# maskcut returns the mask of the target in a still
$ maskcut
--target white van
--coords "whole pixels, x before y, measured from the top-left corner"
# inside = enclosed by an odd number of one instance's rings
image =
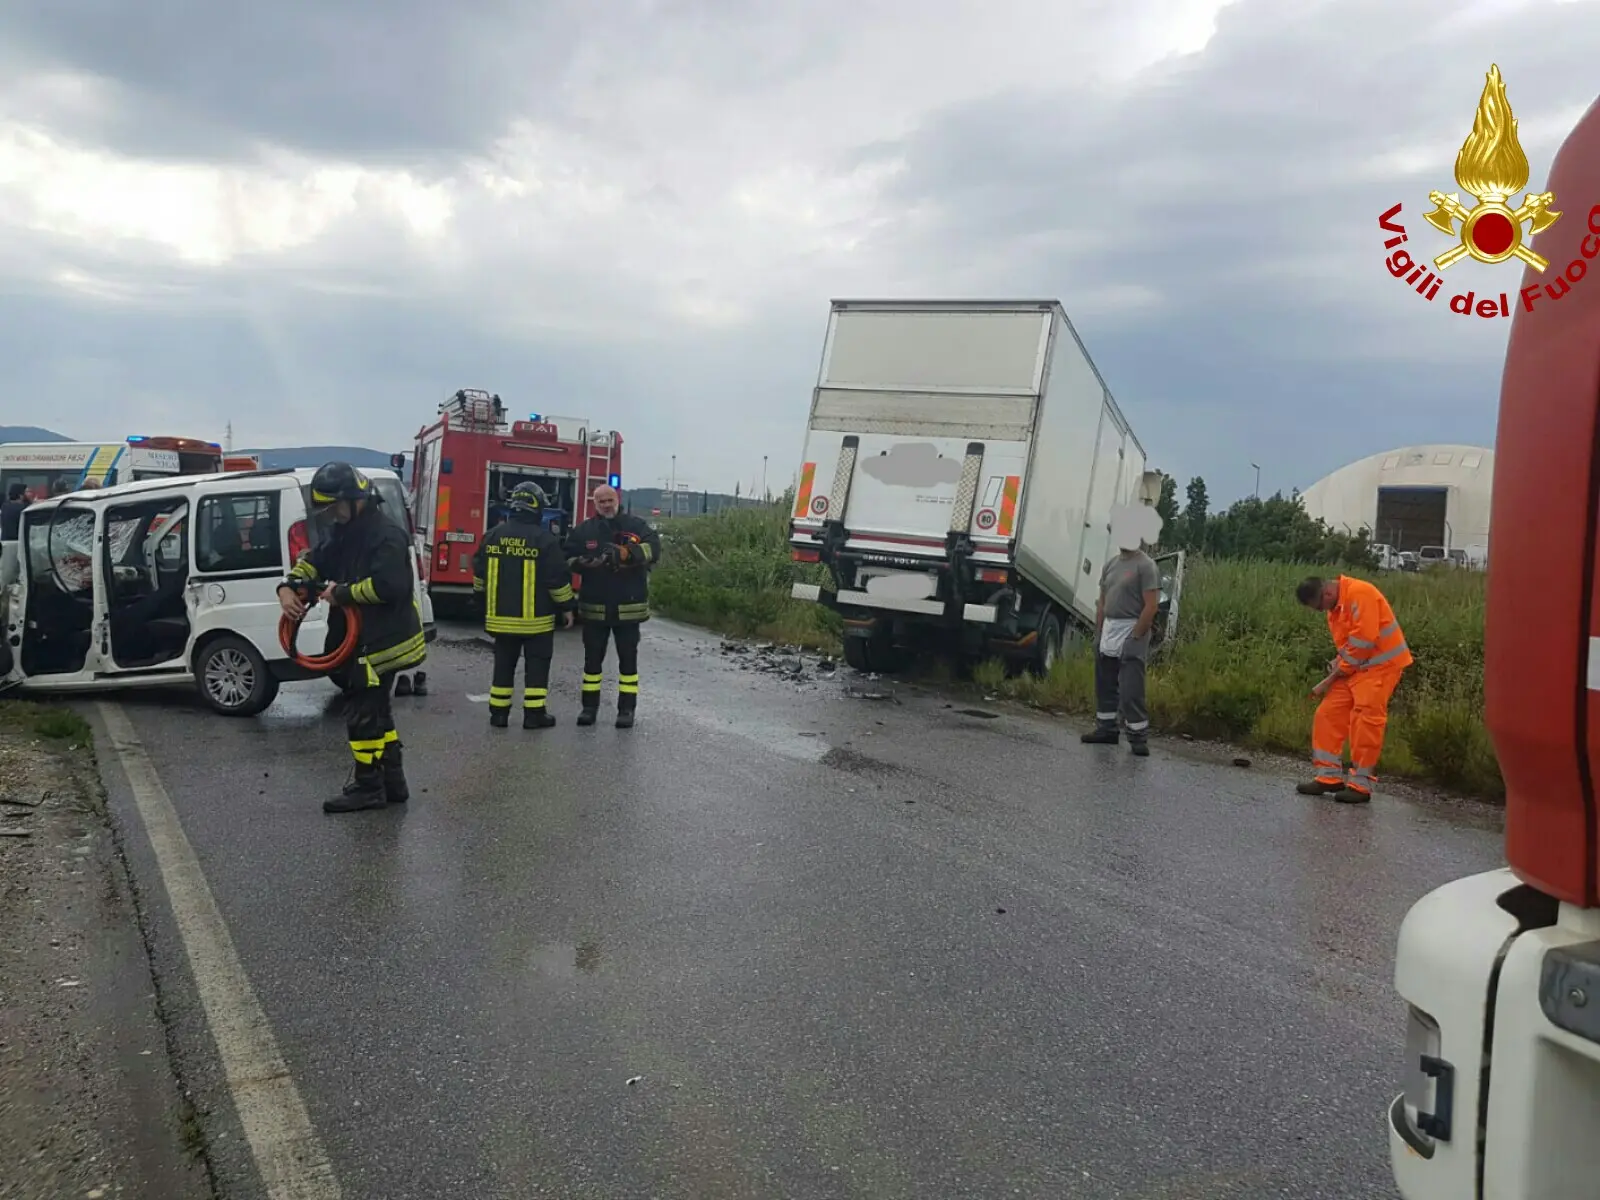
[[[277,637],[281,610],[275,591],[295,557],[325,533],[308,518],[309,472],[282,470],[185,476],[78,493],[30,505],[21,516],[22,575],[6,597],[5,640],[0,649],[0,685],[32,692],[67,692],[193,684],[213,710],[231,716],[255,715],[273,703],[281,682],[309,677],[285,655]],[[326,633],[325,608],[316,607],[302,626],[300,646],[320,654]],[[436,633],[413,557],[414,590],[430,642]],[[400,484],[393,472],[369,472],[381,493]],[[403,508],[389,512],[404,523]]]

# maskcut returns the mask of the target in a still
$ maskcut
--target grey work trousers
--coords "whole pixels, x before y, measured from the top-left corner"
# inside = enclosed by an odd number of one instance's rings
[[[1097,653],[1095,666],[1096,724],[1100,729],[1116,730],[1119,717],[1131,740],[1136,742],[1145,740],[1148,736],[1149,722],[1146,707],[1146,663],[1142,658],[1130,657],[1120,658]]]

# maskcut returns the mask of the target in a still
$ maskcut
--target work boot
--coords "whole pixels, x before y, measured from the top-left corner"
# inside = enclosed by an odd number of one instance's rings
[[[394,694],[398,697],[403,697],[412,695],[413,691],[413,685],[410,677],[403,674],[398,676],[395,683]]]
[[[1363,804],[1370,803],[1372,797],[1370,793],[1350,787],[1343,787],[1334,793],[1333,797],[1336,802],[1344,804]]]
[[[596,722],[599,708],[595,707],[584,706],[579,713],[576,723],[579,726],[593,726]]]
[[[1322,796],[1340,792],[1346,785],[1342,782],[1331,783],[1315,779],[1310,781],[1297,784],[1296,789],[1299,794],[1310,796]]]
[[[412,689],[412,694],[419,697],[428,695],[426,671],[417,671],[415,674]]]
[[[1120,738],[1120,732],[1114,728],[1098,727],[1082,735],[1080,741],[1085,744],[1112,745],[1119,743]]]
[[[1140,737],[1137,738],[1130,736],[1129,743],[1130,752],[1133,756],[1148,757],[1149,753],[1148,742],[1146,738]]]
[[[630,728],[634,726],[635,711],[631,708],[618,710],[615,721],[615,727],[621,729]]]
[[[397,741],[388,747],[380,761],[384,790],[388,801],[392,803],[405,803],[409,798],[409,787],[404,773],[401,743]]]
[[[384,807],[388,803],[382,770],[376,765],[357,767],[351,780],[345,784],[339,795],[323,802],[324,813],[344,813]]]
[[[523,712],[522,728],[526,730],[534,730],[547,728],[555,726],[558,722],[546,709],[542,708],[525,708]]]
[[[507,728],[509,723],[509,709],[497,707],[490,710],[490,726],[497,728]]]

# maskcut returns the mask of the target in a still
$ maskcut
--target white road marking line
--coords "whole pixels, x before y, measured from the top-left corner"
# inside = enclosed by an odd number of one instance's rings
[[[470,702],[479,703],[486,703],[490,698],[489,694],[484,694],[467,694],[466,697]]]
[[[280,1052],[270,1026],[244,970],[224,920],[170,798],[123,708],[112,702],[98,702],[98,708],[126,776],[155,857],[233,1100],[269,1200],[339,1200],[341,1193],[333,1168]]]

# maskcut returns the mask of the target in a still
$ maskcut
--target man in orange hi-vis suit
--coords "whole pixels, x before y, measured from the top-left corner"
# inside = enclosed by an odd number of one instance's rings
[[[1414,661],[1390,604],[1374,584],[1343,574],[1333,581],[1309,576],[1297,586],[1297,600],[1306,607],[1325,612],[1336,650],[1329,674],[1311,692],[1322,698],[1315,714],[1312,731],[1312,759],[1317,774],[1313,781],[1296,785],[1302,795],[1327,795],[1345,804],[1370,802],[1385,733],[1389,701],[1405,670]],[[1347,778],[1342,765],[1342,751],[1347,738],[1351,749],[1351,768]]]

